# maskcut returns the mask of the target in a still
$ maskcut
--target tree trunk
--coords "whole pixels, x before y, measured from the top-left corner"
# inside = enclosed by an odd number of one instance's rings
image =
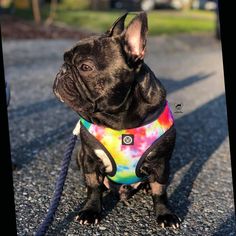
[[[51,0],[50,7],[50,12],[48,17],[45,22],[46,25],[48,25],[52,24],[54,19],[56,15],[57,3],[59,2],[56,0]]]
[[[40,12],[39,1],[37,0],[32,0],[32,8],[33,12],[34,20],[36,24],[40,24],[41,22],[41,16]]]
[[[98,10],[98,0],[91,0],[91,9],[94,10]]]

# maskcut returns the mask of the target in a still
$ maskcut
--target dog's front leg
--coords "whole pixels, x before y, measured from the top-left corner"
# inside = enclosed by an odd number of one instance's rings
[[[82,164],[87,191],[87,197],[86,202],[84,206],[80,211],[78,216],[77,219],[80,223],[81,224],[89,224],[98,223],[100,219],[100,215],[102,210],[102,201],[103,185],[103,181],[104,177],[99,170],[98,162],[96,162],[93,158],[88,155],[84,156],[83,157],[83,164]]]
[[[151,189],[153,202],[154,206],[154,212],[156,216],[157,222],[163,227],[169,227],[178,228],[180,224],[179,218],[173,213],[171,211],[168,205],[167,193],[166,191],[169,178],[169,162],[174,148],[176,133],[175,129],[172,129],[162,137],[145,159],[141,167],[140,171],[149,176],[149,184]]]
[[[154,211],[157,218],[157,222],[164,228],[165,227],[169,227],[178,228],[180,223],[180,221],[176,215],[172,213],[168,207],[167,195],[166,190],[166,185],[161,184],[156,181],[157,182],[150,183],[151,190],[152,192],[152,196],[154,207]]]
[[[149,178],[149,182],[151,190],[154,207],[154,213],[155,213],[158,224],[162,227],[168,227],[179,228],[180,222],[179,218],[171,211],[168,205],[167,191],[167,186],[169,175],[169,158],[170,152],[162,156],[163,157],[155,158],[153,157],[155,161],[152,164],[151,172]],[[150,160],[152,159],[150,156]]]

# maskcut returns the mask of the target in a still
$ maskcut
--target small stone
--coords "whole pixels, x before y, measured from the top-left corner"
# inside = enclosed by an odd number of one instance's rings
[[[100,226],[99,229],[103,231],[104,230],[106,230],[106,227],[102,226]]]

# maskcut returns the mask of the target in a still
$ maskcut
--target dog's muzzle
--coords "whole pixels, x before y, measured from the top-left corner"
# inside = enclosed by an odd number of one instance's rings
[[[53,85],[53,91],[57,98],[62,102],[64,102],[64,101],[60,95],[58,91],[58,84],[62,77],[64,77],[64,76],[66,73],[66,67],[63,65],[60,70],[57,74]]]

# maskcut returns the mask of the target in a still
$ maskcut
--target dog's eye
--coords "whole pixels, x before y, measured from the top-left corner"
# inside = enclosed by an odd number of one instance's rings
[[[91,71],[94,69],[92,67],[86,64],[82,64],[80,67],[81,70],[84,71]]]

